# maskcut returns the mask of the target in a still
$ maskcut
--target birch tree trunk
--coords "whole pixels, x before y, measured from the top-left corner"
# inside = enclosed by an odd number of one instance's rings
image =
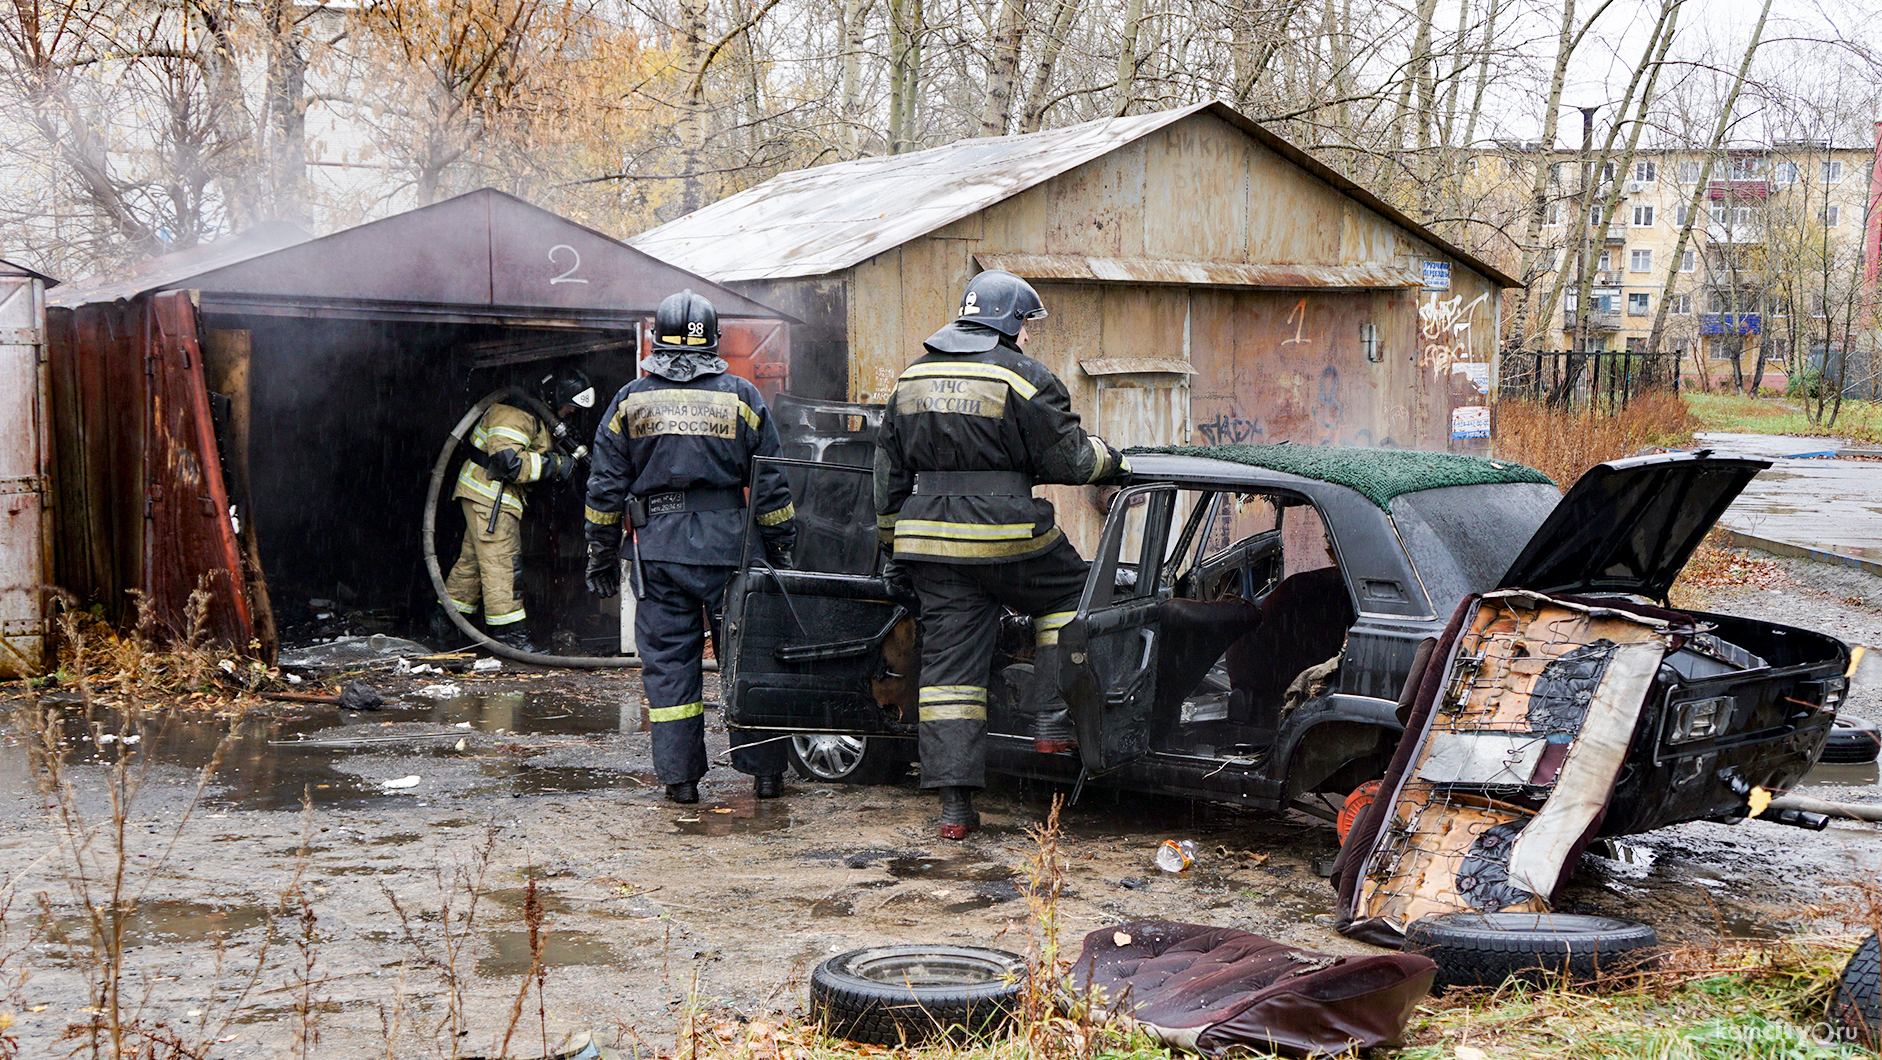
[[[1011,127],[1015,88],[1023,40],[1026,28],[1026,0],[1004,0],[993,43],[992,61],[988,79],[988,91],[980,129],[981,136],[1004,136]]]
[[[1020,133],[1037,132],[1041,125],[1055,68],[1079,12],[1079,0],[1056,0],[1053,18],[1041,47],[1020,125]]]
[[[1747,78],[1750,66],[1760,45],[1763,29],[1771,9],[1771,0],[1764,0],[1760,13],[1709,140],[1698,178],[1688,199],[1686,217],[1671,257],[1648,339],[1647,351],[1650,363],[1656,359],[1664,336],[1665,322],[1680,263],[1690,240],[1711,175],[1714,160],[1727,135],[1739,93]],[[1699,344],[1695,342],[1694,349],[1696,354]]]
[[[1566,74],[1578,38],[1575,33],[1575,0],[1563,0],[1563,14],[1557,49],[1543,121],[1539,155],[1532,183],[1518,275],[1523,284],[1516,292],[1510,316],[1509,350],[1522,349],[1533,332],[1527,328],[1532,289],[1541,271],[1540,232],[1546,220],[1548,183]]]
[[[1113,114],[1121,117],[1127,113],[1133,101],[1135,85],[1139,62],[1137,47],[1142,27],[1144,0],[1127,0],[1125,23],[1120,40],[1116,84],[1116,93]]]

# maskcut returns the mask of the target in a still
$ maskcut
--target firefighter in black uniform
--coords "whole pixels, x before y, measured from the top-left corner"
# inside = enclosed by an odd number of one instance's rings
[[[588,543],[587,583],[603,599],[619,592],[624,513],[632,527],[642,585],[636,586],[635,634],[651,724],[655,767],[668,799],[684,804],[698,801],[697,782],[706,771],[701,668],[706,616],[718,614],[724,592],[740,560],[748,485],[767,560],[774,567],[788,567],[796,530],[788,485],[780,468],[768,468],[752,482],[753,457],[779,455],[780,442],[767,405],[751,382],[731,374],[717,352],[719,325],[711,302],[689,290],[663,300],[656,313],[651,354],[639,364],[648,374],[620,389],[597,432],[588,482],[585,530]],[[758,798],[779,797],[786,757],[781,741],[756,739],[747,747],[741,733],[732,732],[734,767],[753,776]]]
[[[901,374],[878,429],[874,469],[878,529],[893,552],[884,572],[893,584],[909,581],[921,605],[922,643],[919,738],[922,785],[941,789],[941,837],[960,840],[979,825],[971,792],[984,786],[987,689],[1002,605],[1033,616],[1037,651],[1026,707],[1033,713],[1034,749],[1047,754],[1072,749],[1074,736],[1058,686],[1058,630],[1073,618],[1088,566],[1056,526],[1051,503],[1031,496],[1036,483],[1087,484],[1111,482],[1128,473],[1128,462],[1118,451],[1081,429],[1065,386],[1048,368],[1023,353],[1027,321],[1047,315],[1039,296],[1027,282],[1005,271],[985,271],[968,283],[958,318],[923,342],[927,353]]]

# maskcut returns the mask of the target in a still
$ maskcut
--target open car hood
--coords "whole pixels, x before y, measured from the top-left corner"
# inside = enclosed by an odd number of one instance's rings
[[[1596,465],[1575,483],[1513,563],[1498,585],[1553,594],[1622,593],[1664,601],[1671,585],[1710,528],[1757,473],[1772,465],[1766,460],[1711,456],[1705,450],[1625,459]]]

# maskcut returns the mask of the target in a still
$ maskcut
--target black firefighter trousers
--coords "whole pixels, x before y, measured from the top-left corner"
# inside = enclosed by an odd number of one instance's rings
[[[1058,631],[1074,617],[1089,566],[1063,537],[1047,552],[1026,559],[988,564],[951,564],[920,561],[907,562],[921,606],[922,640],[919,741],[922,787],[962,786],[979,788],[985,785],[987,693],[1003,607],[1033,616],[1035,635],[1034,677],[1025,706],[1029,711],[1044,712],[1066,708],[1059,686]]]
[[[642,662],[642,677],[649,713],[655,771],[662,785],[698,781],[708,769],[704,738],[702,667],[706,620],[718,617],[726,588],[735,571],[734,566],[644,563],[644,589],[635,611],[635,643]],[[787,761],[784,743],[776,734],[749,734],[729,729],[733,768],[750,775],[781,775]],[[721,641],[714,629],[714,646]]]

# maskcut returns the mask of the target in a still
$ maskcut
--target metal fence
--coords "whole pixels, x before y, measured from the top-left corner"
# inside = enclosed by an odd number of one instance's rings
[[[1681,357],[1671,350],[1650,356],[1643,353],[1613,352],[1533,351],[1504,351],[1500,357],[1500,397],[1523,397],[1559,407],[1593,406],[1616,410],[1625,407],[1634,396],[1646,389],[1679,389],[1681,378]]]

